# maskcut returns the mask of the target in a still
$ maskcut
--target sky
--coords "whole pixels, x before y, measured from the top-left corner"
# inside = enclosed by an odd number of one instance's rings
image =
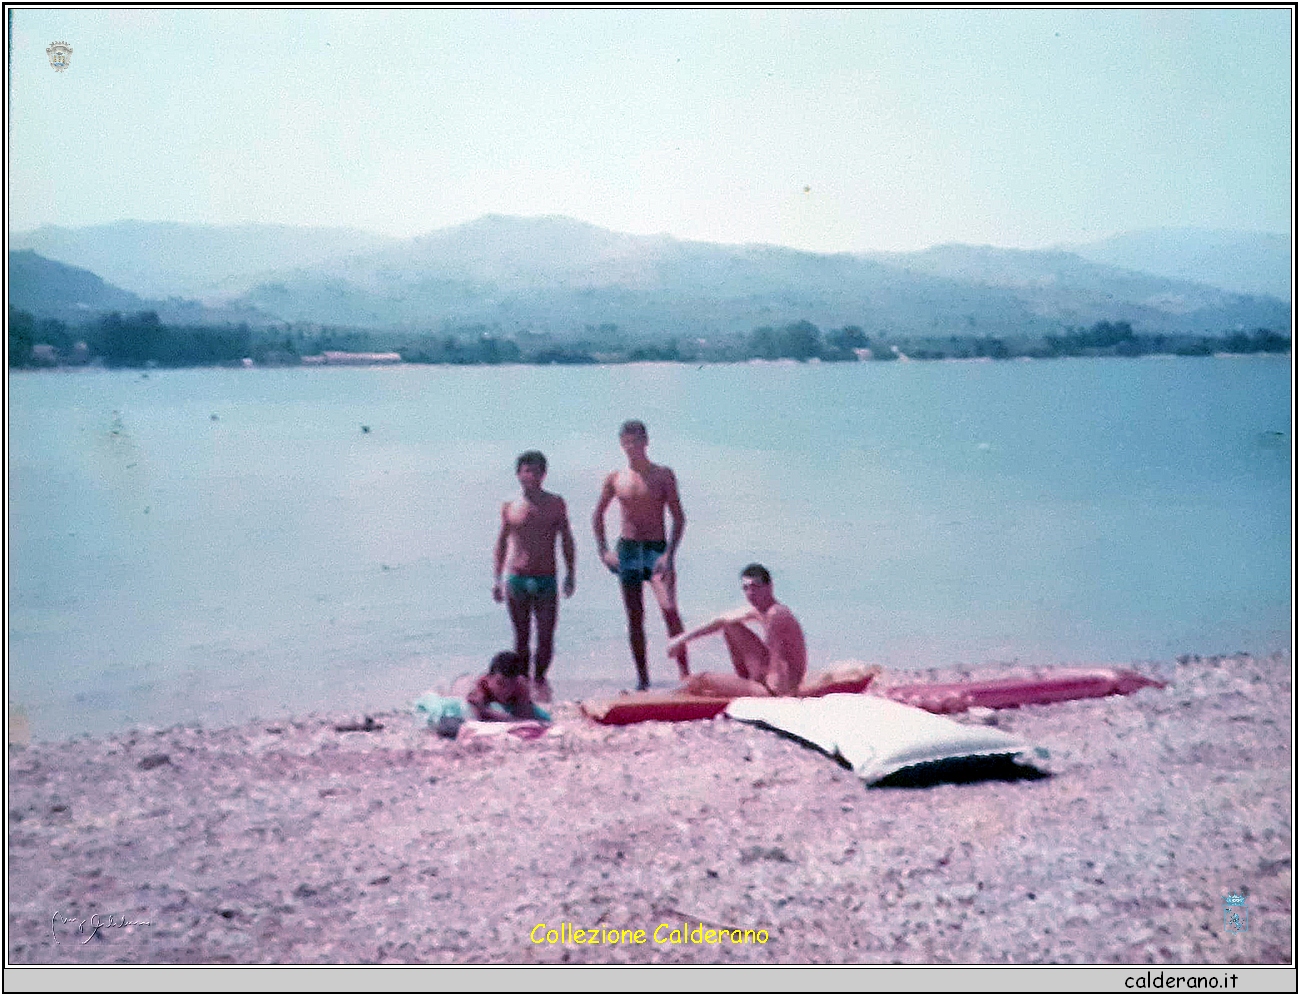
[[[499,9],[11,9],[7,206],[9,231],[123,220],[349,226],[395,236],[414,236],[488,214],[569,216],[618,231],[729,243],[763,242],[822,252],[916,249],[953,242],[1028,248],[1095,240],[1129,229],[1185,227],[1290,233],[1293,213],[1293,13],[1288,8],[507,10]],[[54,72],[45,49],[57,39],[73,49],[67,70]]]

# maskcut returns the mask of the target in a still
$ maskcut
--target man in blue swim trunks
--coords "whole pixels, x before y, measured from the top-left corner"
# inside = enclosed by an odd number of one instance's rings
[[[682,633],[683,625],[676,601],[675,553],[683,535],[686,521],[672,469],[652,463],[647,457],[648,434],[644,423],[634,420],[625,422],[620,430],[620,444],[628,459],[628,468],[614,471],[606,477],[592,521],[600,558],[620,580],[628,622],[629,639],[638,675],[638,690],[649,688],[644,625],[643,584],[649,582],[659,604],[670,637]],[[623,522],[616,552],[607,548],[604,515],[614,498],[618,498]],[[685,645],[675,654],[681,679],[690,675]],[[665,539],[664,509],[672,519],[671,535]]]
[[[567,571],[562,590],[567,599],[575,590],[575,546],[563,498],[541,490],[547,467],[544,455],[534,449],[518,456],[515,472],[522,489],[522,497],[502,504],[501,527],[494,550],[494,570],[493,599],[507,604],[515,636],[515,653],[528,662],[531,623],[536,620],[537,647],[533,662],[533,700],[550,703],[553,694],[546,678],[553,651],[553,637],[558,609],[555,544],[559,537]],[[509,572],[503,583],[502,576],[508,564]]]

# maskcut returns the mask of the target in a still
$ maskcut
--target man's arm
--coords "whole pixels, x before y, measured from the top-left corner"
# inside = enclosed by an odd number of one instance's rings
[[[559,532],[562,552],[566,568],[566,574],[563,584],[565,597],[571,597],[576,587],[575,572],[576,555],[574,538],[567,515],[567,509],[564,502],[560,498],[559,503]]]
[[[617,569],[617,557],[609,551],[606,537],[604,517],[606,510],[615,497],[614,474],[610,474],[605,479],[597,506],[593,514],[592,524],[597,544],[598,554],[604,563],[612,568]]]
[[[519,718],[532,716],[532,702],[526,681],[515,681],[501,704],[511,716]]]
[[[492,589],[492,594],[495,601],[500,602],[504,600],[504,596],[502,588],[502,578],[506,556],[509,531],[508,513],[509,501],[502,505],[501,516],[501,526],[494,549],[493,567],[494,573],[494,581]]]
[[[665,501],[671,520],[670,533],[667,552],[662,562],[662,571],[673,572],[675,562],[675,553],[684,534],[686,519],[681,503],[675,477],[671,469],[665,468],[667,482]]]
[[[483,687],[483,680],[481,677],[466,697],[467,703],[473,710],[477,718],[481,719],[485,718],[488,706],[493,700]]]
[[[720,615],[711,621],[678,636],[669,641],[667,645],[667,655],[672,656],[689,642],[700,637],[709,635],[722,629],[727,625],[755,621],[759,619],[758,613],[753,608],[744,608]]]

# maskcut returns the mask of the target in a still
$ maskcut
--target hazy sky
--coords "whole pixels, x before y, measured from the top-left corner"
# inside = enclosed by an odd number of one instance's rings
[[[9,225],[15,232],[44,224],[85,225],[122,219],[355,226],[394,235],[413,235],[488,214],[567,215],[617,230],[728,242],[768,242],[815,250],[911,249],[951,241],[1027,247],[1103,237],[1125,229],[1171,226],[1289,231],[1292,211],[1292,23],[1289,9],[901,10],[111,10],[11,8]],[[55,39],[72,46],[71,66],[53,71],[45,49]]]

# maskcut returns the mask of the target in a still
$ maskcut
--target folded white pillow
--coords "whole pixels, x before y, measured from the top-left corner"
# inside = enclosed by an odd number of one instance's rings
[[[749,697],[732,700],[725,713],[734,719],[766,726],[810,743],[829,754],[843,758],[868,785],[902,769],[919,764],[975,756],[1014,755],[1031,749],[1024,742],[997,729],[961,723],[870,694],[834,694],[819,698]]]

